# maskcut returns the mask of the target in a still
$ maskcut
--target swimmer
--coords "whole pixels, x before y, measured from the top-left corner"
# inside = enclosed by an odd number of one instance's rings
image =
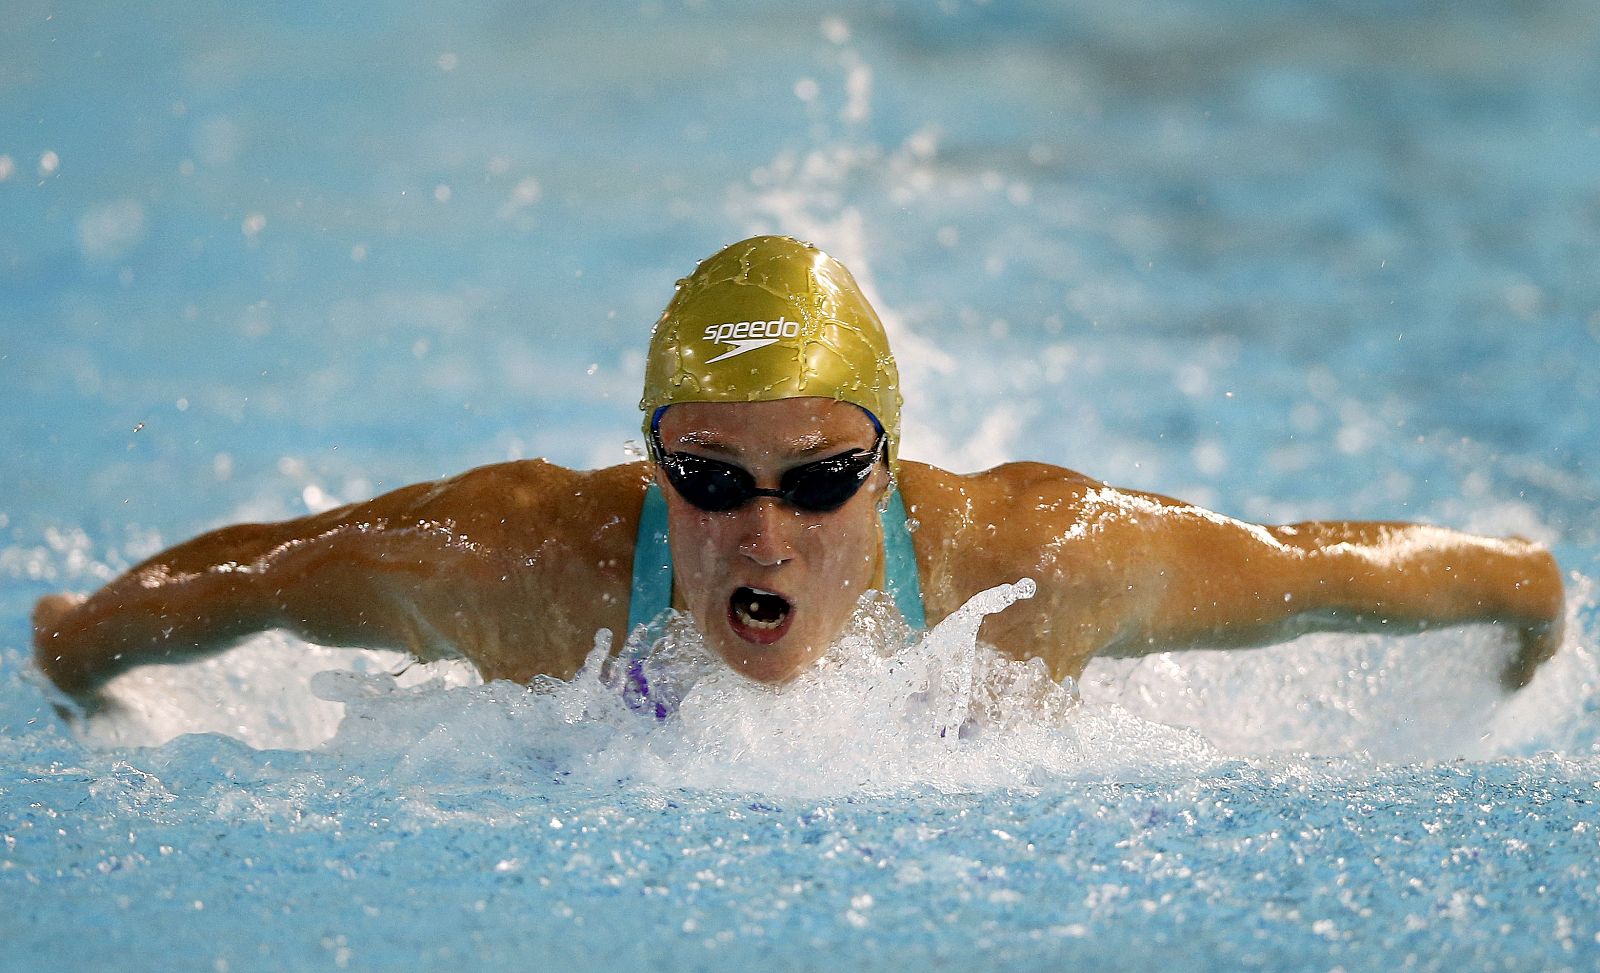
[[[1501,677],[1507,688],[1523,687],[1561,642],[1563,604],[1561,573],[1547,549],[1522,539],[1485,538],[1425,525],[1340,521],[1261,527],[1162,496],[1118,488],[1061,467],[1023,461],[964,476],[899,457],[901,401],[895,365],[881,323],[847,269],[814,247],[784,237],[758,237],[727,246],[682,280],[652,333],[641,405],[649,459],[594,471],[575,471],[538,460],[496,464],[304,518],[218,529],[151,557],[91,595],[53,594],[39,600],[33,613],[35,663],[58,687],[90,705],[106,680],[132,666],[194,658],[264,629],[285,629],[316,644],[402,649],[423,660],[463,656],[487,679],[572,678],[602,629],[635,633],[674,607],[689,614],[708,645],[735,671],[768,684],[787,681],[825,653],[870,588],[889,592],[914,626],[935,624],[979,591],[1028,576],[1038,595],[985,620],[979,637],[1014,659],[1041,658],[1055,678],[1079,677],[1092,657],[1270,644],[1313,631],[1407,632],[1468,623],[1497,623],[1512,633],[1517,646]]]

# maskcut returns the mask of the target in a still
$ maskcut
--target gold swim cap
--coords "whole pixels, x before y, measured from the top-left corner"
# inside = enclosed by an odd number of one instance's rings
[[[837,260],[810,245],[788,237],[761,236],[734,243],[701,262],[690,276],[682,280],[652,332],[641,404],[646,434],[658,408],[688,402],[742,402],[820,396],[854,404],[870,412],[885,429],[890,468],[897,464],[901,402],[897,369],[881,322],[847,269]]]

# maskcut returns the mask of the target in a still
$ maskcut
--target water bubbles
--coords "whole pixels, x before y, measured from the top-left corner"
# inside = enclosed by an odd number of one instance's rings
[[[320,513],[339,505],[337,499],[328,495],[318,484],[307,484],[302,491],[302,500],[307,510],[313,513]]]
[[[871,108],[872,69],[847,51],[845,59],[847,70],[845,81],[846,103],[840,113],[841,120],[850,125],[864,124],[870,118]]]
[[[145,235],[145,214],[143,206],[135,199],[123,199],[90,208],[79,220],[77,230],[80,251],[87,260],[110,263],[123,257],[142,241]]]
[[[497,212],[498,219],[510,220],[538,202],[542,195],[542,186],[538,180],[530,176],[522,179],[516,184],[507,200],[503,203]]]
[[[41,179],[47,178],[55,174],[60,169],[60,157],[55,151],[45,151],[40,157],[38,164],[38,174]]]

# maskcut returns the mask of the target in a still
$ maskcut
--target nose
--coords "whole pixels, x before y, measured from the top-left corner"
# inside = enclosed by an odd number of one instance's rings
[[[751,502],[739,513],[744,522],[744,530],[739,549],[741,554],[761,566],[768,567],[780,565],[793,557],[794,549],[788,535],[793,518],[775,498],[762,497]]]

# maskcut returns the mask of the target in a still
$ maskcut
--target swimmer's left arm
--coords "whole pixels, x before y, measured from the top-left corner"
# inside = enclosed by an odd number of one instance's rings
[[[1486,538],[1426,525],[1374,522],[1318,522],[1272,527],[1249,524],[1169,501],[1163,515],[1142,526],[1148,541],[1141,579],[1149,595],[1139,599],[1141,620],[1108,654],[1132,654],[1188,646],[1251,646],[1286,640],[1310,631],[1415,632],[1435,627],[1480,622],[1501,623],[1516,632],[1520,648],[1501,678],[1512,690],[1528,683],[1537,667],[1561,644],[1564,603],[1560,570],[1547,548],[1520,538]]]

